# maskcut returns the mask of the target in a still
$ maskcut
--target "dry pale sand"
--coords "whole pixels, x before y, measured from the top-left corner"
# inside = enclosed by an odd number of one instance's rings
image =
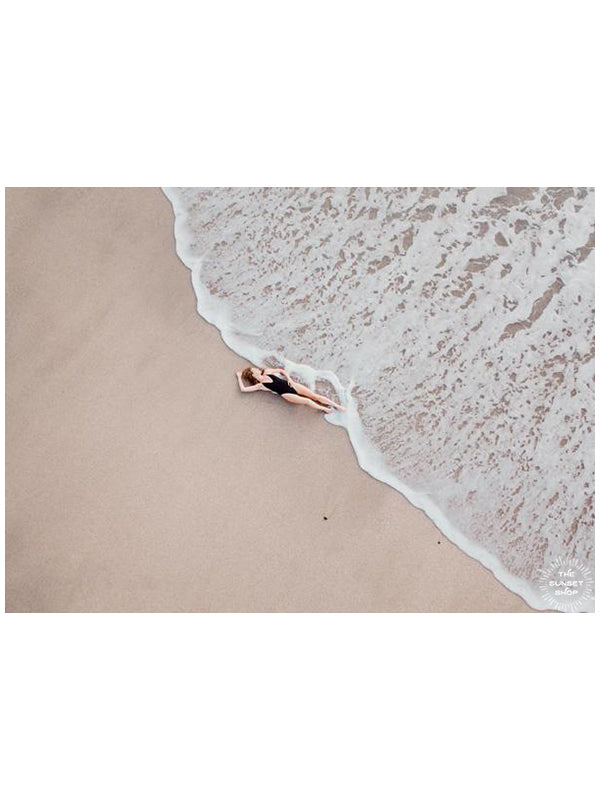
[[[7,610],[13,612],[153,611],[529,611],[524,601],[504,588],[489,572],[449,543],[428,519],[394,491],[360,470],[344,430],[326,424],[318,413],[287,405],[274,396],[239,394],[233,372],[244,363],[223,344],[217,331],[198,317],[188,272],[175,256],[171,206],[158,189],[12,189],[7,192]]]

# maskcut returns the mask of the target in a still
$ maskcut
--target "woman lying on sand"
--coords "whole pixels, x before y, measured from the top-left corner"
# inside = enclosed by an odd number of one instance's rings
[[[278,394],[286,401],[295,404],[306,405],[328,414],[334,408],[345,411],[344,407],[321,395],[315,393],[305,386],[293,380],[285,369],[280,368],[264,369],[253,367],[249,367],[236,373],[241,392],[268,391]],[[249,385],[245,385],[243,381],[246,381]]]

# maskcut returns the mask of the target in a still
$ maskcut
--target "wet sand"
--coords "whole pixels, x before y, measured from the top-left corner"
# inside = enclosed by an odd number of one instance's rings
[[[529,612],[525,602],[502,586],[492,574],[445,539],[429,519],[391,489],[360,470],[344,430],[327,424],[317,412],[286,404],[273,395],[239,393],[233,372],[246,364],[225,346],[216,330],[198,316],[188,271],[175,255],[171,205],[158,189],[9,189],[6,195],[7,239],[7,439],[6,610],[14,612],[418,611]]]

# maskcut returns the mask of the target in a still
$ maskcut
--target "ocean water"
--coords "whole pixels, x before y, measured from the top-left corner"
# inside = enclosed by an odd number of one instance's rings
[[[537,609],[551,607],[538,582],[558,558],[594,568],[594,192],[589,188],[546,189],[188,188],[164,190],[174,208],[177,252],[191,272],[199,314],[219,328],[226,344],[253,364],[282,365],[307,384],[339,397],[349,412],[330,414],[325,421],[346,427],[361,467],[423,509],[447,537],[493,572],[499,580]],[[591,599],[577,610],[592,610]]]

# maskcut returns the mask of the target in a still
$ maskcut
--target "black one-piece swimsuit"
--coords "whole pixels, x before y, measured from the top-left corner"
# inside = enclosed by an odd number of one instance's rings
[[[286,380],[282,379],[275,375],[269,374],[267,377],[271,378],[272,383],[263,383],[264,386],[271,391],[280,395],[285,394],[299,394]]]

